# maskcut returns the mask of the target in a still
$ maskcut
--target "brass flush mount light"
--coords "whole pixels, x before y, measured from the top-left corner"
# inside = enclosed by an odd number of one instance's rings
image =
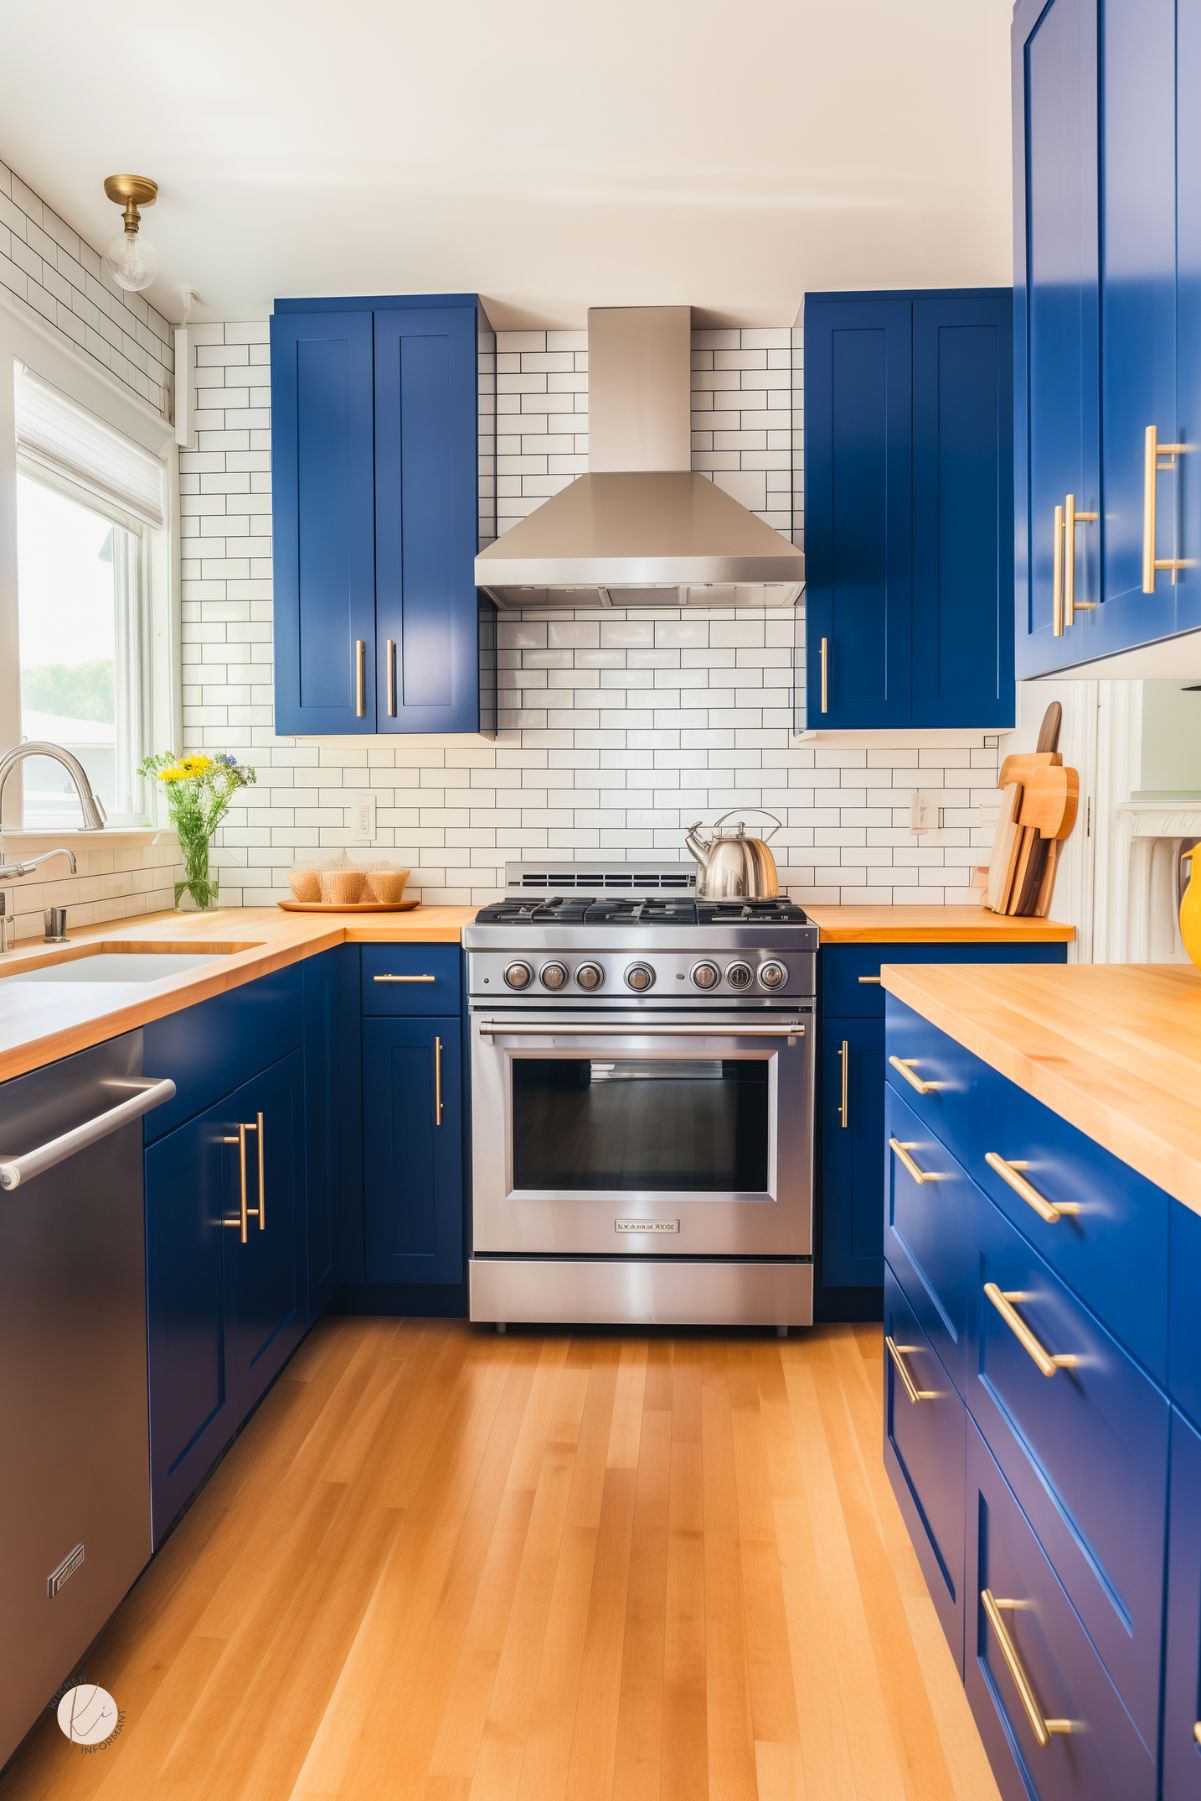
[[[141,291],[151,284],[157,272],[157,255],[152,246],[140,234],[140,209],[153,205],[158,195],[158,184],[149,178],[128,174],[120,174],[107,177],[103,186],[108,199],[123,208],[123,230],[107,245],[104,262],[114,279],[125,291]]]

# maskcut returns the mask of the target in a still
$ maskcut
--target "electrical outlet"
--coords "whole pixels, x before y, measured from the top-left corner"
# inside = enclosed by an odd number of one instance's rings
[[[375,841],[377,833],[377,804],[375,794],[370,792],[348,794],[349,818],[349,828],[352,843],[371,844]]]
[[[939,827],[941,816],[941,810],[932,794],[925,791],[914,791],[911,795],[910,829],[913,834],[920,834]]]

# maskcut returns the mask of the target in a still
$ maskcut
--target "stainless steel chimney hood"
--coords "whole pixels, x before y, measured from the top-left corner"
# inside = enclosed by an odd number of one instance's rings
[[[589,316],[589,469],[476,557],[476,584],[504,608],[683,606],[784,606],[796,602],[804,583],[803,553],[704,475],[691,473],[690,357],[691,317],[688,307],[590,309]]]

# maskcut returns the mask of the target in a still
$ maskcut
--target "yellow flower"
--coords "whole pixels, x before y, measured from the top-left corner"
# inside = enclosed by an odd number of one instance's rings
[[[179,764],[166,767],[159,772],[158,779],[163,782],[174,782],[184,779],[188,776],[189,771]]]
[[[201,776],[213,768],[213,759],[205,754],[198,753],[182,757],[180,766],[187,776]]]

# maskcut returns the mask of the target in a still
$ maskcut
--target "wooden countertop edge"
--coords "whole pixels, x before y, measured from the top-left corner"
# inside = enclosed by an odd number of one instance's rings
[[[44,1028],[35,1035],[0,1051],[0,1083],[22,1075],[346,943],[459,943],[463,924],[474,917],[475,908],[430,907],[430,914],[463,913],[462,923],[418,919],[418,910],[389,920],[387,915],[347,919],[321,915],[278,914],[278,921],[263,908],[261,918],[248,918],[244,909],[222,916],[158,914],[81,929],[69,936],[71,945],[87,944],[101,950],[110,945],[140,944],[148,951],[169,947],[197,950],[274,931],[278,942],[260,942],[231,954],[222,964],[179,973],[170,987],[151,994],[140,992],[124,1003],[88,1018],[60,1021],[71,996],[86,995],[86,989],[68,988],[62,992],[58,1025],[53,1001],[40,1002],[30,1019],[39,1018]],[[0,993],[7,981],[18,979],[21,968],[36,968],[56,959],[62,948],[37,943],[6,954],[16,960],[0,969]],[[0,1033],[20,1022],[0,1020]]]
[[[1059,920],[998,915],[978,906],[897,906],[847,905],[814,903],[805,907],[812,921],[818,926],[821,945],[856,943],[867,944],[900,943],[1071,943],[1075,938],[1075,927]]]
[[[1149,1124],[1135,1109],[1163,1112],[1165,1089],[1125,1064],[1115,1063],[1097,1047],[1091,1055],[1088,1086],[1020,1044],[1039,1028],[1054,1040],[1055,1026],[1036,1027],[1025,1014],[990,995],[987,1003],[999,1022],[996,1030],[969,1013],[954,998],[934,993],[940,975],[967,975],[963,965],[942,972],[935,966],[884,966],[881,973],[884,988],[982,1061],[1193,1212],[1201,1214],[1201,1134],[1195,1126],[1196,1105],[1179,1127]],[[1064,1039],[1058,1058],[1069,1067],[1080,1054]],[[1063,971],[1041,967],[1022,972],[1031,977],[1054,977]],[[979,977],[995,973],[982,968],[969,974]]]

